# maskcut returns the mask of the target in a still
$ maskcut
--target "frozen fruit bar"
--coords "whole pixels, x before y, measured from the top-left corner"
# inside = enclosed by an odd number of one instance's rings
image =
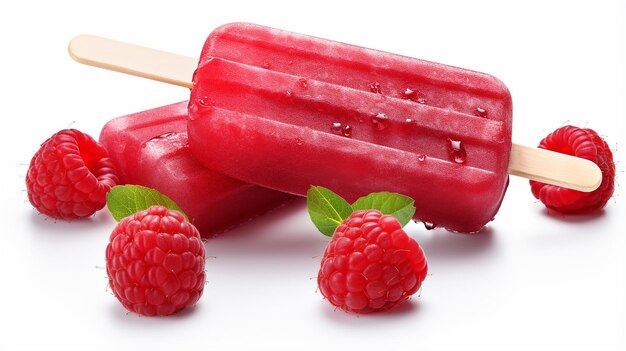
[[[511,143],[512,102],[507,88],[496,78],[482,73],[247,23],[231,23],[218,28],[207,38],[200,60],[92,35],[79,35],[70,42],[69,53],[78,62],[191,88],[188,130],[190,147],[200,162],[214,170],[244,181],[303,196],[309,185],[324,185],[351,200],[374,191],[395,191],[416,198],[416,219],[456,231],[469,232],[479,230],[497,213],[508,184],[508,173],[541,182],[586,192],[593,191],[601,184],[602,175],[599,167],[589,160]]]
[[[113,119],[105,125],[101,132],[99,140],[109,152],[111,158],[118,168],[121,183],[142,185],[156,189],[168,196],[178,203],[205,238],[216,234],[248,220],[290,200],[293,196],[245,183],[209,170],[202,166],[193,158],[188,147],[186,129],[187,101],[170,105]]]
[[[405,194],[415,199],[416,218],[456,231],[470,232],[479,230],[494,217],[502,201],[508,182],[508,166],[511,147],[512,107],[511,97],[505,85],[491,75],[252,24],[234,23],[217,28],[207,39],[194,78],[189,109],[188,131],[193,154],[207,167],[245,181],[293,194],[304,195],[311,184],[328,187],[350,200],[375,191],[390,191]]]

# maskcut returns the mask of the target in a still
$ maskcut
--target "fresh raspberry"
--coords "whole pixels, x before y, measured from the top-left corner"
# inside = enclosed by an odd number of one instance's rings
[[[109,243],[106,250],[106,267],[110,287],[117,298],[128,310],[144,315],[170,315],[196,303],[202,295],[205,281],[205,251],[198,230],[186,220],[181,213],[161,206],[152,206],[146,210],[138,212],[131,216],[123,218],[117,225],[111,234]]]
[[[397,219],[392,216],[384,215],[377,210],[355,211],[336,229],[331,240],[324,253],[318,277],[318,285],[322,295],[334,305],[347,311],[364,313],[388,309],[407,299],[419,289],[427,273],[427,262],[424,254],[418,243],[405,233]]]
[[[45,141],[32,158],[26,177],[27,194],[31,203],[38,211],[51,217],[62,219],[70,219],[86,217],[91,215],[96,211],[104,207],[106,200],[106,194],[118,181],[114,167],[107,151],[91,137],[75,129],[66,129],[58,132]]]
[[[584,129],[572,126],[564,126],[553,132],[543,139],[538,147],[590,160],[598,165],[602,174],[602,181],[598,189],[592,192],[583,192],[530,180],[532,194],[548,208],[566,214],[579,214],[590,213],[602,209],[613,194],[614,188],[615,167],[611,150],[607,144],[594,130],[586,128]]]

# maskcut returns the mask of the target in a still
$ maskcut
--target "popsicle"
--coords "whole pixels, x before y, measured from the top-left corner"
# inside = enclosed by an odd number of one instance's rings
[[[79,62],[177,84],[191,88],[188,129],[191,148],[196,158],[208,168],[245,181],[302,196],[310,185],[325,185],[350,200],[374,191],[394,191],[410,196],[416,200],[416,219],[455,231],[470,232],[480,230],[498,211],[507,187],[509,173],[578,190],[591,191],[601,183],[601,172],[592,162],[511,143],[512,113],[511,95],[504,84],[490,75],[413,58],[247,23],[232,23],[220,27],[211,33],[205,44],[197,68],[190,58],[96,37],[79,36],[70,43],[70,53]]]
[[[201,166],[191,154],[187,142],[186,123],[188,101],[177,103],[113,119],[103,127],[99,140],[109,152],[111,158],[120,172],[120,180],[124,183],[141,185],[156,189],[173,199],[182,209],[204,237],[209,237],[222,232],[290,201],[294,196],[245,183],[217,173]]]

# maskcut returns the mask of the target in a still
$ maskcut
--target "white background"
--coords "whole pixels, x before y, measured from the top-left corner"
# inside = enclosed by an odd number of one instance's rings
[[[326,349],[393,350],[616,350],[625,348],[624,225],[624,56],[625,8],[621,1],[522,1],[515,3],[495,1],[362,1],[346,4],[339,1],[242,2],[242,1],[185,2],[77,1],[4,1],[0,7],[2,118],[4,128],[1,149],[2,162],[0,258],[0,350],[57,349],[61,350],[192,349]],[[359,316],[334,310],[315,288],[320,255],[328,241],[309,222],[302,200],[206,243],[208,284],[198,306],[169,318],[149,318],[127,313],[108,290],[103,258],[108,236],[115,224],[106,209],[86,220],[70,222],[55,221],[38,214],[27,201],[24,182],[28,162],[41,142],[58,130],[72,126],[97,137],[101,127],[111,118],[187,99],[187,90],[80,65],[70,59],[65,49],[70,38],[79,33],[93,33],[197,57],[208,33],[216,26],[231,21],[248,21],[491,73],[506,82],[514,99],[514,141],[535,146],[544,135],[565,124],[588,126],[603,135],[615,151],[618,173],[616,193],[599,215],[566,217],[549,213],[531,195],[527,181],[513,178],[500,212],[484,232],[471,236],[426,229],[412,222],[407,231],[424,247],[431,269],[420,294],[394,312]]]

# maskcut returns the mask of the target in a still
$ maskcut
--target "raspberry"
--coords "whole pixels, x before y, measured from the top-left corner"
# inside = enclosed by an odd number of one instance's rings
[[[106,269],[110,286],[114,294],[126,309],[144,315],[170,315],[196,303],[202,294],[205,281],[205,252],[198,230],[183,217],[182,213],[160,206],[152,206],[146,210],[138,212],[131,216],[123,218],[116,226],[111,234],[109,243],[106,249]]]
[[[334,305],[344,310],[360,313],[364,313],[388,309],[407,299],[419,289],[427,273],[427,262],[422,250],[416,241],[408,237],[395,217],[381,214],[378,210],[355,211],[336,229],[331,240],[324,253],[318,277],[318,285],[322,295]]]
[[[613,194],[614,188],[615,167],[612,154],[606,142],[592,129],[584,129],[572,126],[564,126],[553,132],[543,139],[538,147],[549,150],[579,157],[592,161],[598,165],[602,174],[602,181],[598,189],[592,192],[583,192],[542,183],[535,181],[530,181],[532,194],[548,208],[566,214],[579,214],[590,213],[602,209]]]
[[[105,206],[106,194],[118,181],[112,162],[106,150],[90,136],[74,129],[60,130],[42,144],[31,160],[26,179],[27,193],[30,202],[38,211],[51,217],[62,219],[86,218]]]

